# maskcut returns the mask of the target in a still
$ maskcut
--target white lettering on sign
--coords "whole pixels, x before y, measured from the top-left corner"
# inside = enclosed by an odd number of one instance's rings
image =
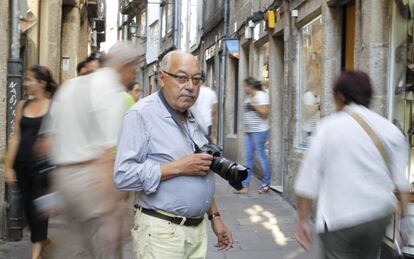
[[[18,100],[17,91],[17,83],[15,82],[11,82],[8,87],[9,91],[9,98],[8,103],[9,103],[10,125],[10,133],[13,132],[15,125],[15,120],[17,104]]]
[[[215,44],[210,47],[206,49],[205,54],[205,59],[208,60],[212,58],[213,57],[214,57],[216,49],[216,45]]]

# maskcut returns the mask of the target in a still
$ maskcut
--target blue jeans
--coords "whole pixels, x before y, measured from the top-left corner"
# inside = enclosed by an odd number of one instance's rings
[[[263,176],[263,180],[262,178],[263,185],[270,185],[270,166],[269,161],[267,155],[265,151],[265,145],[267,138],[269,134],[269,130],[259,132],[247,132],[245,135],[245,159],[246,165],[249,169],[248,170],[248,176],[242,183],[244,187],[248,187],[251,180],[253,174],[254,162],[254,152],[256,151],[261,165]]]

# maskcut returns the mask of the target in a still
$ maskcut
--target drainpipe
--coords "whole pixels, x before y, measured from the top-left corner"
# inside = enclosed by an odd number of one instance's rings
[[[229,0],[225,0],[224,3],[224,40],[223,44],[224,44],[221,58],[222,60],[222,73],[221,82],[219,90],[219,119],[219,137],[218,141],[219,145],[223,146],[224,144],[224,115],[225,97],[225,93],[227,74],[227,61],[228,57],[227,53],[227,49],[225,44],[225,40],[229,37]]]
[[[10,55],[7,66],[8,70],[7,81],[7,127],[6,129],[7,137],[8,139],[15,125],[15,119],[17,104],[21,98],[22,68],[22,63],[20,57],[20,18],[19,1],[13,0],[11,1],[11,20],[10,22],[11,34]],[[8,239],[16,241],[22,239],[23,227],[23,220],[22,199],[20,191],[15,184],[11,185],[7,185],[5,194],[6,198],[6,234]]]

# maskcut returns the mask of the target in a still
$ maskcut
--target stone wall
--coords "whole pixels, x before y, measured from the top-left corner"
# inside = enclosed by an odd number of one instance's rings
[[[39,61],[40,65],[44,65],[50,68],[55,79],[59,81],[60,77],[61,66],[59,57],[61,56],[61,38],[62,4],[62,0],[40,0],[41,5],[40,12],[41,13],[40,20],[40,38]]]
[[[5,186],[4,181],[4,170],[3,159],[5,154],[6,148],[6,133],[7,121],[6,117],[7,83],[7,61],[9,54],[9,1],[0,1],[0,17],[2,17],[0,20],[0,45],[2,49],[0,52],[0,64],[4,64],[0,68],[0,125],[1,130],[0,131],[0,238],[3,237],[5,209],[4,208],[4,191]]]

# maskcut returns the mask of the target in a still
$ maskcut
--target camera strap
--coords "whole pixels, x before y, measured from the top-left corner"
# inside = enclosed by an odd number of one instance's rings
[[[186,128],[184,124],[181,120],[179,115],[178,114],[168,103],[163,93],[162,94],[162,90],[160,90],[159,89],[158,94],[162,102],[172,117],[172,118],[177,125],[188,138],[190,139],[194,146],[195,151],[199,153],[200,149],[198,145],[196,143],[191,136],[189,132]],[[191,112],[187,111],[188,114],[191,114],[189,113]]]

